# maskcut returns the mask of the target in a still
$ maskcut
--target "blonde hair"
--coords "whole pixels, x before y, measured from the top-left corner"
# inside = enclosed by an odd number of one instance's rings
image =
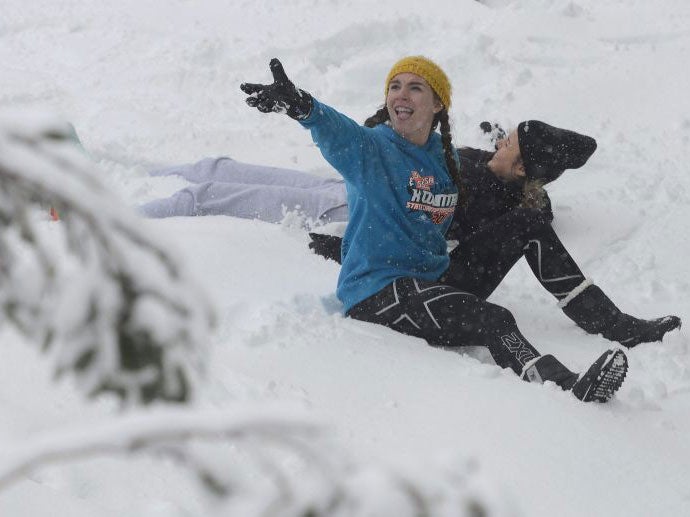
[[[546,192],[543,187],[546,182],[542,179],[533,180],[527,179],[523,186],[523,196],[519,206],[523,208],[533,208],[542,209],[546,207],[547,203]]]

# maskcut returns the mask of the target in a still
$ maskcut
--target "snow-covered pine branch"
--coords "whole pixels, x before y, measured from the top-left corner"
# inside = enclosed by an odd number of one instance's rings
[[[471,462],[451,457],[422,463],[403,459],[396,465],[355,462],[332,442],[323,438],[329,434],[324,425],[307,414],[280,406],[267,407],[239,407],[230,412],[203,412],[186,409],[161,408],[135,412],[77,429],[54,429],[0,450],[0,492],[38,468],[96,456],[138,452],[153,453],[173,458],[196,474],[213,496],[208,500],[205,516],[241,515],[245,517],[362,517],[394,515],[398,517],[482,517],[514,515],[499,488],[488,485]]]
[[[114,391],[128,406],[158,400],[187,401],[194,381],[203,364],[205,339],[215,317],[208,302],[177,259],[132,210],[115,199],[94,173],[95,168],[74,143],[71,125],[53,119],[27,114],[0,117],[0,323],[11,323],[53,355],[57,373],[72,373],[88,395]],[[329,435],[307,415],[278,408],[246,408],[223,414],[199,413],[186,408],[152,408],[144,412],[123,414],[95,425],[65,430],[53,430],[0,450],[0,491],[41,467],[105,454],[143,452],[173,458],[196,474],[212,497],[206,515],[241,515],[248,517],[363,517],[377,515],[448,517],[474,517],[506,514],[494,506],[502,498],[484,490],[474,491],[478,478],[467,462],[450,460],[426,464],[384,465],[355,461],[325,438]],[[55,207],[61,216],[58,225],[47,222],[48,207]]]
[[[52,354],[58,375],[69,371],[75,375],[81,388],[90,395],[106,392],[114,392],[127,404],[146,403],[156,400],[185,401],[191,396],[191,386],[203,365],[205,340],[214,318],[210,304],[177,258],[153,232],[149,231],[132,209],[117,200],[99,179],[94,165],[75,144],[73,128],[67,123],[42,114],[22,113],[0,114],[0,324],[10,322]],[[60,215],[60,223],[47,223],[48,207],[55,207]]]

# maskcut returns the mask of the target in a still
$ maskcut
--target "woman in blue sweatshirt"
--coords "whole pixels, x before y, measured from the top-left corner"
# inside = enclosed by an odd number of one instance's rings
[[[275,81],[269,85],[244,83],[240,88],[249,95],[246,103],[262,112],[284,112],[307,128],[326,159],[346,180],[349,211],[349,221],[342,243],[342,269],[338,280],[337,293],[347,315],[353,318],[385,325],[398,331],[423,338],[431,345],[445,347],[486,346],[499,366],[509,367],[525,380],[539,382],[552,381],[584,401],[607,402],[621,385],[627,372],[627,359],[620,349],[606,351],[582,376],[572,372],[551,355],[541,356],[520,332],[511,313],[507,309],[485,301],[452,285],[452,278],[443,277],[449,265],[445,236],[457,204],[463,199],[457,156],[451,138],[448,113],[451,103],[451,84],[442,69],[424,56],[410,56],[395,63],[385,80],[385,105],[362,126],[294,86],[276,58],[269,63]]]

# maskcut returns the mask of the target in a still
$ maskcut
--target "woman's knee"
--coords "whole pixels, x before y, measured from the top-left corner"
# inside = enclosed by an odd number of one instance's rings
[[[523,226],[532,226],[535,228],[542,228],[550,225],[550,221],[544,211],[539,209],[533,208],[518,207],[511,211],[512,216]]]
[[[544,214],[541,210],[530,208],[516,208],[506,214],[505,227],[513,230],[509,232],[522,239],[529,239],[542,238],[552,231],[550,220]]]
[[[484,302],[479,317],[482,322],[485,326],[485,328],[502,328],[515,326],[516,322],[514,316],[509,310],[504,307],[488,302]]]

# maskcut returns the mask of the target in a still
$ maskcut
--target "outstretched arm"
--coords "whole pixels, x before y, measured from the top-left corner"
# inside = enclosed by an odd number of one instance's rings
[[[246,100],[247,104],[264,113],[275,112],[285,113],[302,124],[311,131],[312,139],[317,143],[322,154],[331,165],[346,179],[354,183],[360,181],[363,173],[362,150],[364,145],[363,128],[353,120],[330,107],[317,101],[308,93],[296,87],[288,78],[279,60],[275,58],[270,61],[270,68],[273,75],[274,83],[268,85],[249,83],[243,83],[240,88],[250,96]]]

